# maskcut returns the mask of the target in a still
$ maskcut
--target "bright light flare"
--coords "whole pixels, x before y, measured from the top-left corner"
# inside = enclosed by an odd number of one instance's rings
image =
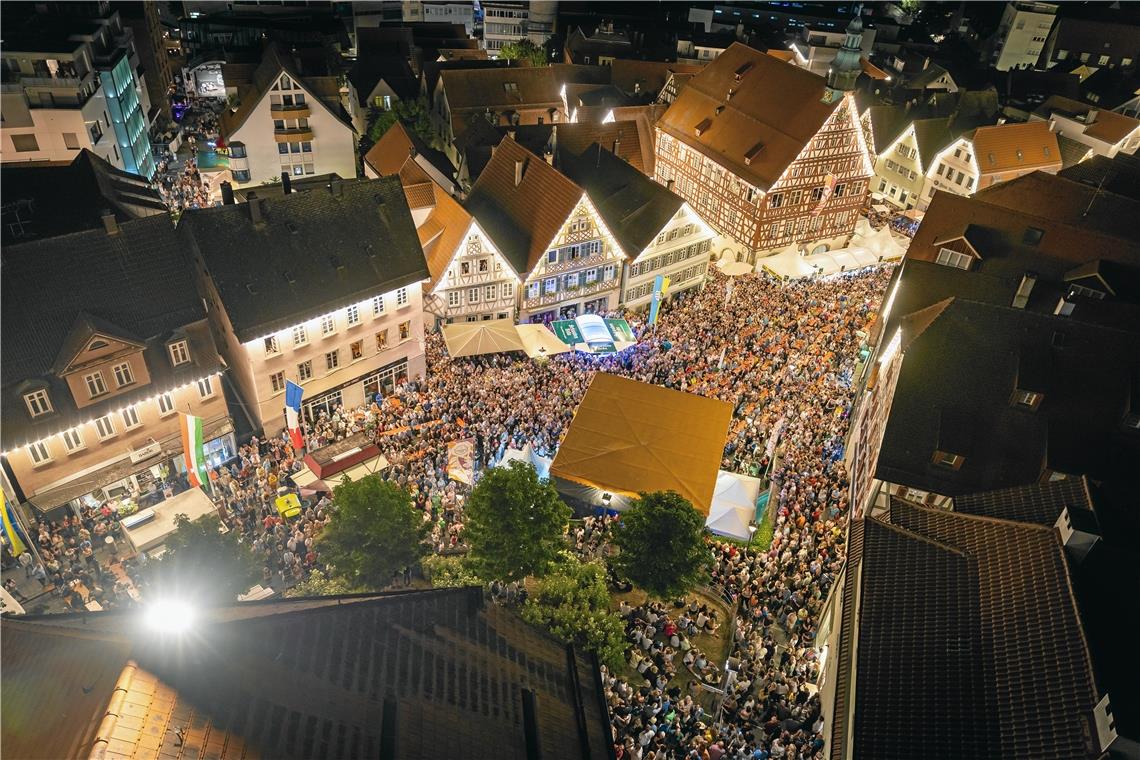
[[[149,605],[145,613],[144,618],[147,627],[156,632],[171,634],[179,634],[188,630],[197,619],[197,610],[191,605],[185,602],[174,600],[159,600]]]

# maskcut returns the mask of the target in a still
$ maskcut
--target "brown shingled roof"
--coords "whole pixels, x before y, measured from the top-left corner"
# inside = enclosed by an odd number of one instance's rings
[[[615,59],[609,65],[612,84],[627,93],[647,93],[658,94],[665,85],[670,74],[680,73],[697,74],[703,69],[703,65],[621,59]]]
[[[662,130],[765,191],[776,181],[819,130],[841,101],[823,103],[827,81],[822,77],[784,62],[739,43],[733,43],[728,49],[691,79],[658,122]],[[746,163],[745,154],[759,142],[765,146],[757,157]],[[696,126],[710,119],[712,125],[696,134]]]
[[[1087,478],[1081,476],[1059,480],[962,495],[954,498],[954,510],[963,513],[1036,524],[1047,527],[1054,525],[1063,509],[1092,511],[1093,505]]]
[[[543,160],[507,137],[496,148],[491,159],[480,175],[466,201],[466,207],[516,271],[525,277],[537,263],[557,233],[584,195],[583,190]],[[522,171],[521,182],[515,186],[516,168],[520,163]]]
[[[432,183],[435,206],[428,219],[418,230],[421,243],[424,247],[426,259],[431,276],[429,288],[434,287],[447,268],[457,248],[462,241],[472,221],[471,215],[454,199],[436,184]]]
[[[1084,135],[1106,142],[1112,145],[1122,141],[1135,131],[1140,128],[1140,120],[1106,109],[1101,109],[1058,95],[1052,95],[1040,106],[1033,113],[1047,118],[1054,113],[1079,120],[1086,120],[1090,112],[1095,112],[1092,121],[1084,130]]]
[[[381,176],[385,176],[398,173],[412,153],[414,145],[403,124],[398,121],[382,134],[380,138],[365,155],[363,160]]]
[[[1061,170],[1062,162],[1060,148],[1055,134],[1051,131],[1048,122],[1034,122],[980,127],[975,131],[974,140],[975,155],[980,170],[983,175],[1013,170],[1042,169]]]

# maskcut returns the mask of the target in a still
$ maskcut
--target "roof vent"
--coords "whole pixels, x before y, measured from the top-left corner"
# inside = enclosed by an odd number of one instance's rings
[[[290,233],[295,234],[299,233],[299,229],[295,223],[291,221],[286,221],[285,226]]]
[[[736,92],[736,89],[734,88],[729,88],[726,95],[726,101],[730,101]]]
[[[740,81],[754,66],[753,62],[750,61],[745,63],[735,70],[734,75],[735,80]]]
[[[101,215],[101,219],[106,232],[110,236],[114,236],[118,235],[120,231],[116,216],[108,209],[104,209]]]
[[[701,122],[697,124],[695,128],[695,133],[697,137],[701,136],[705,132],[712,126],[712,122],[711,118],[704,118]]]
[[[258,290],[255,283],[251,281],[246,283],[245,288],[250,295],[257,295],[259,291]]]
[[[291,285],[295,284],[295,279],[293,275],[290,270],[284,270],[282,273],[283,278],[285,279],[287,283]]]
[[[750,165],[759,155],[762,151],[764,146],[763,142],[758,142],[745,153],[745,164]]]
[[[247,205],[249,207],[250,217],[254,224],[258,224],[263,222],[261,199],[258,198],[255,192],[249,192],[246,197]]]
[[[328,257],[329,263],[339,272],[343,271],[345,267],[342,261],[338,255],[334,254]]]
[[[719,115],[724,111],[725,107],[723,104],[722,105],[718,105],[714,110],[714,115]]]

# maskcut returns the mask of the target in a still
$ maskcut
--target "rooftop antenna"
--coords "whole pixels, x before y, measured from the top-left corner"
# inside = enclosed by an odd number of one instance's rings
[[[1109,175],[1109,171],[1106,170],[1095,190],[1086,208],[1082,214],[1082,218],[1087,217],[1094,203],[1101,191],[1103,186]]]

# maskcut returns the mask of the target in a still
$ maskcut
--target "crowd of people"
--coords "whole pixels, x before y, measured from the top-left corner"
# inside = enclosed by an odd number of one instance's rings
[[[625,609],[634,680],[604,673],[605,692],[612,711],[615,748],[622,759],[741,758],[790,760],[815,756],[822,744],[820,710],[813,686],[819,671],[814,645],[818,612],[842,563],[848,485],[841,457],[852,400],[852,378],[860,331],[868,325],[889,277],[888,269],[870,269],[824,279],[784,282],[759,274],[729,279],[715,271],[703,290],[679,295],[665,309],[653,335],[638,315],[626,314],[643,339],[620,355],[594,356],[570,353],[535,362],[510,353],[458,359],[448,356],[438,333],[427,336],[427,377],[401,378],[392,392],[357,409],[335,409],[303,424],[304,445],[312,450],[362,432],[374,440],[389,464],[383,475],[407,490],[428,523],[434,550],[444,553],[463,549],[463,505],[471,487],[448,478],[448,442],[474,439],[476,475],[501,460],[508,448],[531,447],[538,455],[553,455],[595,371],[603,371],[727,401],[734,411],[721,467],[738,472],[768,472],[774,485],[775,535],[764,551],[711,541],[712,579],[737,607],[731,625],[712,610]],[[232,464],[211,473],[214,496],[225,517],[264,562],[264,584],[286,589],[322,565],[317,538],[335,508],[327,496],[307,493],[301,516],[285,521],[273,506],[276,494],[302,465],[286,436],[246,443]],[[674,685],[674,675],[684,668],[706,683],[721,683],[722,672],[690,642],[700,632],[731,638],[732,676],[717,709],[709,711]],[[576,526],[569,538],[580,554],[593,557],[603,550],[613,518],[598,517]],[[49,531],[45,548],[64,555],[73,576],[83,568],[84,534],[73,525],[60,530],[63,549]],[[99,519],[83,527],[97,538]]]
[[[190,97],[182,118],[180,126],[183,142],[177,155],[164,147],[156,157],[157,170],[154,179],[154,183],[167,207],[175,214],[187,209],[208,207],[216,202],[210,198],[210,189],[198,166],[199,149],[208,149],[220,139],[219,120],[226,103],[223,99],[208,97],[204,98]]]

